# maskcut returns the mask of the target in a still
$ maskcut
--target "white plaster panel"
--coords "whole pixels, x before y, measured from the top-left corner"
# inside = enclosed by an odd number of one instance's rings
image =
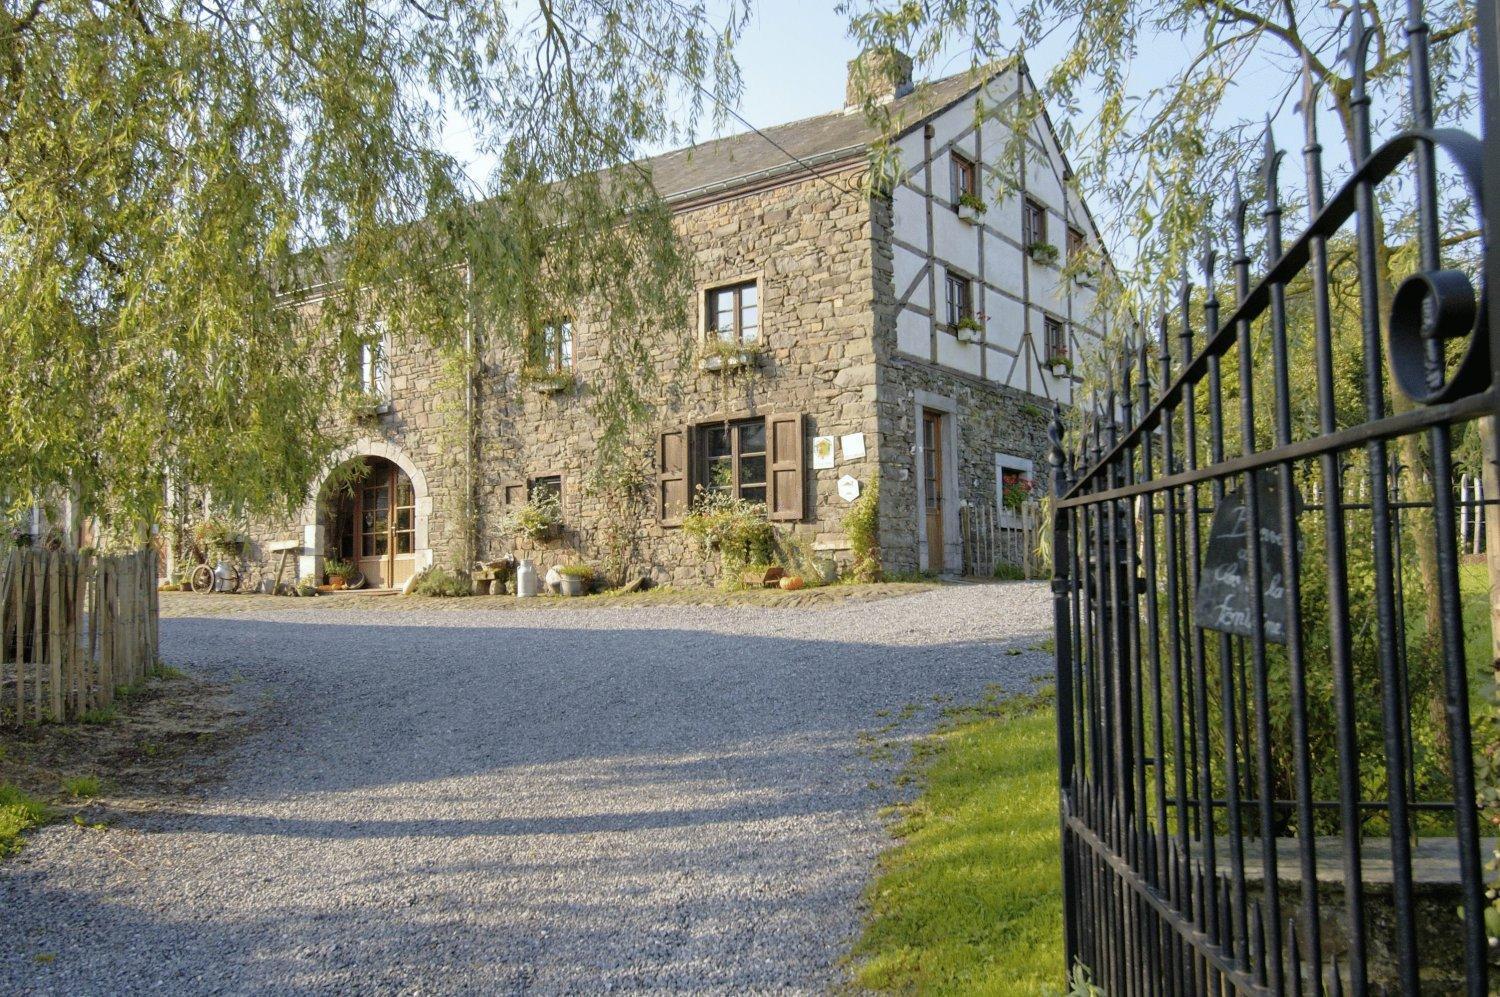
[[[893,252],[894,280],[895,291],[899,295],[904,294],[922,272],[924,259],[919,255],[896,245]],[[923,279],[918,285],[917,290],[925,300],[927,280]],[[916,301],[915,292],[911,300]]]
[[[1024,309],[1020,303],[1003,295],[991,291],[986,293],[984,306],[987,343],[994,345],[1002,345],[1013,351],[1018,349],[1023,331]]]
[[[975,106],[973,98],[961,101],[941,114],[936,116],[931,123],[934,131],[932,142],[934,150],[941,149],[974,124]],[[935,167],[940,166],[946,168],[946,162],[935,161]]]
[[[970,344],[960,343],[952,333],[940,332],[938,336],[938,363],[974,375],[979,375],[981,367],[981,353],[982,347],[978,344]]]
[[[986,278],[992,284],[1018,296],[1022,294],[1022,269],[1024,257],[1019,248],[992,235],[986,235],[985,260]]]
[[[1028,265],[1030,269],[1030,278],[1031,300],[1035,303],[1043,306],[1056,313],[1062,313],[1065,300],[1060,293],[1060,274],[1059,270],[1049,266],[1030,261]]]
[[[1033,157],[1028,157],[1026,173],[1028,194],[1048,206],[1050,210],[1059,214],[1064,204],[1064,189],[1053,166],[1044,161],[1039,161]],[[1049,219],[1049,228],[1054,222],[1058,219]]]
[[[892,198],[893,230],[898,240],[917,246],[925,246],[926,241],[925,228],[925,198],[913,191],[905,188],[898,188]]]
[[[908,309],[904,309],[897,315],[897,348],[902,352],[923,359],[931,360],[930,337],[930,326],[928,318]]]
[[[998,350],[994,349],[986,349],[986,361],[989,379],[998,381],[1004,378],[1012,362],[1011,358]]]
[[[972,275],[978,271],[978,240],[975,227],[960,220],[952,210],[945,207],[934,209],[934,232],[935,256],[945,265],[950,264]]]

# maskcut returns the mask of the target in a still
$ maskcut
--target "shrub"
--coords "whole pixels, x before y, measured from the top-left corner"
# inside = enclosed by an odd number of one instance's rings
[[[558,570],[562,575],[580,579],[586,583],[592,582],[595,576],[595,571],[591,566],[581,563],[574,563],[561,566]]]
[[[769,564],[775,560],[776,538],[774,529],[768,521],[765,506],[722,492],[708,492],[700,489],[691,512],[684,518],[683,529],[695,542],[702,553],[718,553],[722,570],[721,585],[733,587],[739,584],[740,575],[747,565],[757,563]]]
[[[441,568],[427,568],[418,574],[407,591],[413,595],[444,598],[468,596],[472,594],[473,588],[472,582],[467,576],[452,570]]]
[[[562,524],[562,513],[560,503],[555,496],[545,496],[531,499],[500,518],[497,525],[500,531],[515,537],[540,542],[550,539]]]
[[[878,528],[878,482],[874,482],[858,498],[844,517],[844,528],[853,558],[852,575],[856,580],[864,582],[876,582],[881,580],[883,574],[880,563]]]

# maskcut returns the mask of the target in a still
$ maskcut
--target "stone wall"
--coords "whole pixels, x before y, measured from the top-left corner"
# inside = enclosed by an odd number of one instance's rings
[[[347,440],[343,456],[370,455],[388,457],[417,471],[411,476],[417,491],[418,546],[424,525],[428,548],[418,551],[418,568],[427,562],[445,564],[463,555],[463,389],[445,373],[445,361],[439,352],[419,343],[393,343],[389,355],[390,401],[387,410],[358,418],[342,418],[334,431]],[[320,555],[329,539],[317,526],[326,524],[326,514],[317,508],[319,482],[314,482],[302,508],[296,514],[252,520],[248,525],[248,561],[274,573],[277,559],[267,548],[274,542],[301,540],[307,553],[300,566],[302,573],[321,571]]]
[[[846,557],[841,520],[850,505],[836,495],[836,480],[846,472],[868,483],[881,453],[876,418],[871,217],[854,170],[823,180],[809,179],[679,211],[674,222],[695,259],[693,328],[664,331],[653,352],[657,389],[653,410],[636,444],[647,485],[637,501],[630,567],[661,582],[692,584],[714,579],[717,561],[699,555],[681,529],[660,524],[653,496],[655,451],[661,430],[777,414],[802,413],[805,419],[804,521],[779,526],[838,559]],[[480,405],[479,544],[481,557],[511,552],[536,556],[544,566],[577,557],[596,563],[602,559],[602,502],[588,487],[599,432],[589,389],[602,361],[591,347],[588,316],[574,317],[574,367],[580,385],[564,392],[546,393],[518,382],[515,351],[497,345],[486,354]],[[690,356],[701,338],[703,297],[710,287],[752,279],[760,281],[761,335],[766,351],[754,372],[705,373]],[[506,489],[536,477],[562,475],[565,533],[542,548],[500,533],[496,525],[505,512]],[[812,469],[811,441],[814,436],[865,433],[866,457],[825,470]]]

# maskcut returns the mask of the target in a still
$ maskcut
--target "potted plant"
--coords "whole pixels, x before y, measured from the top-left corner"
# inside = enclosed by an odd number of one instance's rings
[[[582,596],[587,592],[592,583],[595,576],[594,570],[588,565],[581,563],[564,564],[559,570],[561,576],[560,585],[560,591],[563,596],[571,597]]]
[[[1049,243],[1038,241],[1031,244],[1028,248],[1028,253],[1033,261],[1046,266],[1056,266],[1060,257],[1059,249],[1054,245]]]
[[[987,209],[985,203],[974,191],[963,191],[957,199],[957,214],[960,219],[971,224],[978,224]]]
[[[391,410],[390,402],[374,392],[362,390],[351,390],[345,398],[345,404],[350,416],[356,420],[368,420],[377,418]]]
[[[713,335],[701,345],[699,353],[699,370],[706,372],[726,372],[738,369],[749,369],[758,365],[760,356],[764,353],[764,348],[758,341],[747,343],[723,339]]]
[[[356,568],[351,562],[336,558],[332,558],[325,562],[325,572],[330,587],[336,590],[346,588],[350,579],[355,574]]]
[[[548,394],[562,393],[576,385],[576,378],[570,370],[558,370],[541,367],[524,367],[521,373],[521,382],[541,393]]]
[[[963,316],[956,322],[955,333],[959,342],[968,344],[979,343],[983,333],[983,324],[980,318],[973,316]]]
[[[562,514],[559,500],[554,496],[539,496],[533,498],[502,517],[498,525],[501,530],[519,539],[525,539],[535,543],[542,543],[554,540],[561,534]]]
[[[1066,352],[1058,351],[1052,354],[1048,361],[1051,372],[1055,377],[1064,378],[1071,378],[1074,368],[1072,360]]]

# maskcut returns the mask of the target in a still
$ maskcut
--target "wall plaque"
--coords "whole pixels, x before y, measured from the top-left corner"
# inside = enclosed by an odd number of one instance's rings
[[[865,439],[863,433],[846,434],[841,437],[841,447],[844,459],[863,459],[866,455]]]
[[[818,469],[827,469],[835,466],[835,437],[831,436],[815,436],[813,443],[813,468]]]
[[[854,502],[860,496],[860,482],[855,478],[849,475],[839,477],[837,484],[838,494],[847,502]]]
[[[1254,624],[1252,595],[1249,585],[1250,566],[1247,539],[1250,526],[1243,484],[1226,495],[1214,514],[1194,603],[1194,622],[1201,627],[1248,637],[1253,636]],[[1262,593],[1262,624],[1266,641],[1285,644],[1287,640],[1284,573],[1285,538],[1282,532],[1280,479],[1278,473],[1258,472],[1253,478],[1256,489]],[[1295,488],[1292,495],[1294,522],[1303,505]]]

